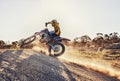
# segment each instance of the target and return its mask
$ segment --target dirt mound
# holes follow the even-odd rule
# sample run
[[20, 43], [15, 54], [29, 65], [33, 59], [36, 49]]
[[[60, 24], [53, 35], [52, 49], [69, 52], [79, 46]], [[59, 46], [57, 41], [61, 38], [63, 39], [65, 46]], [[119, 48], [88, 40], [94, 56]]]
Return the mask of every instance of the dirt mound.
[[48, 57], [42, 54], [39, 54], [31, 50], [6, 50], [5, 52], [5, 50], [0, 53], [0, 81], [74, 81], [74, 80], [71, 75], [69, 71], [64, 65], [65, 64], [63, 64], [56, 59], [51, 57]]

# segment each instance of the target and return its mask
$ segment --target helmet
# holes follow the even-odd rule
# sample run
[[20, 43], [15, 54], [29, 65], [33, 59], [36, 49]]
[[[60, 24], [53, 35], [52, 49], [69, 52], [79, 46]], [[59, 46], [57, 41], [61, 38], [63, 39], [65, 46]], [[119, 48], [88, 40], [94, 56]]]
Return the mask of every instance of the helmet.
[[55, 19], [50, 22], [56, 23], [58, 21]]

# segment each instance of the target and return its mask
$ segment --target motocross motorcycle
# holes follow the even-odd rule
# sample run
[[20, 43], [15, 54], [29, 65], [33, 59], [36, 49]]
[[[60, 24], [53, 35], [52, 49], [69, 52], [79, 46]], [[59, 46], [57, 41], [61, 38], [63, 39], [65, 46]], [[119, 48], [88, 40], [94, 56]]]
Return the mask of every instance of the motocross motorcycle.
[[55, 36], [57, 37], [51, 38], [51, 37], [49, 33], [50, 33], [47, 27], [46, 28], [42, 30], [39, 32], [37, 32], [33, 35], [23, 40], [22, 41], [20, 45], [21, 48], [25, 45], [30, 43], [34, 41], [37, 37], [38, 36], [40, 36], [40, 42], [42, 43], [46, 43], [47, 46], [48, 44], [48, 51], [50, 56], [55, 56], [56, 57], [61, 55], [64, 54], [65, 50], [65, 45], [64, 47], [63, 41], [69, 41], [71, 40], [66, 38]]

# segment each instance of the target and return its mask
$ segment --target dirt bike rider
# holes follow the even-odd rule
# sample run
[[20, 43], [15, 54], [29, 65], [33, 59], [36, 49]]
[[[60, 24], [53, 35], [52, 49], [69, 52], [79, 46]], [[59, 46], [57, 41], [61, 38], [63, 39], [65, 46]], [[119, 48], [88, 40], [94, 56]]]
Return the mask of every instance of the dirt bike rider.
[[[51, 31], [49, 32], [50, 38], [49, 42], [52, 42], [52, 39], [56, 39], [55, 38], [60, 36], [61, 32], [60, 30], [59, 23], [58, 24], [57, 20], [53, 19], [55, 20], [49, 21], [51, 22], [46, 22], [45, 24], [46, 28], [48, 24], [51, 24], [53, 28], [54, 26], [54, 31]], [[53, 56], [52, 55], [49, 51], [49, 56]]]
[[58, 20], [53, 19], [55, 20], [49, 21], [51, 22], [46, 22], [45, 24], [46, 28], [48, 24], [51, 24], [53, 28], [54, 26], [54, 31], [50, 31], [49, 33], [52, 39], [55, 37], [59, 37], [61, 33], [59, 25], [60, 24], [56, 21]]

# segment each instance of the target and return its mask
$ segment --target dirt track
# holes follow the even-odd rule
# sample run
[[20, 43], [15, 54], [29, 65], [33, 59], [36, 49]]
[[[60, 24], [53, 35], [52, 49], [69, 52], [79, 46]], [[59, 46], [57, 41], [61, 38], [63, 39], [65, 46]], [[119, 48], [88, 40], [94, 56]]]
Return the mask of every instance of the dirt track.
[[97, 72], [94, 71], [79, 65], [66, 61], [57, 59], [57, 58], [50, 57], [42, 54], [40, 54], [32, 50], [1, 50], [0, 57], [0, 81], [120, 81], [115, 78], [111, 77], [101, 73]]

